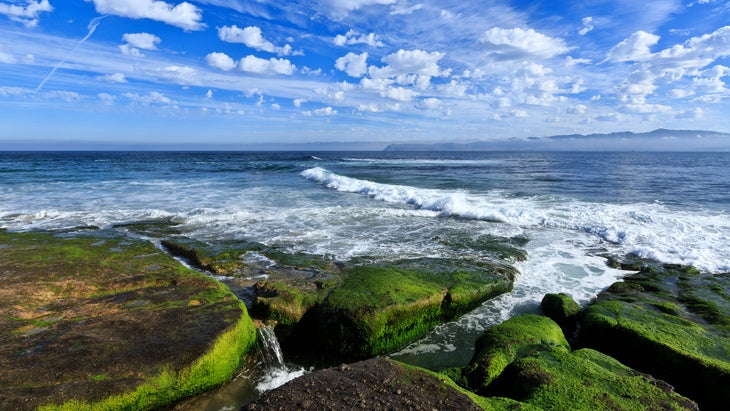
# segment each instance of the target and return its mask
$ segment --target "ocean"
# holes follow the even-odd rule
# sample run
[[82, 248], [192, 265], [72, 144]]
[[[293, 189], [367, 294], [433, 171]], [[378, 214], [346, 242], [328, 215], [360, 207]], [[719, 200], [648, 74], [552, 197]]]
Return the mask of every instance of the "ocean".
[[0, 152], [0, 227], [12, 231], [62, 229], [86, 226], [105, 228], [140, 221], [174, 221], [186, 236], [205, 241], [235, 239], [256, 241], [291, 251], [326, 255], [339, 260], [361, 257], [379, 260], [425, 257], [480, 258], [479, 251], [462, 240], [489, 236], [526, 237], [527, 261], [514, 263], [520, 272], [513, 292], [490, 301], [456, 321], [440, 327], [392, 357], [436, 370], [468, 362], [475, 337], [486, 327], [500, 322], [517, 313], [536, 311], [541, 298], [547, 292], [567, 292], [583, 305], [626, 272], [608, 268], [604, 255], [635, 255], [665, 262], [692, 265], [708, 273], [730, 272], [730, 153], [440, 152], [240, 152]]

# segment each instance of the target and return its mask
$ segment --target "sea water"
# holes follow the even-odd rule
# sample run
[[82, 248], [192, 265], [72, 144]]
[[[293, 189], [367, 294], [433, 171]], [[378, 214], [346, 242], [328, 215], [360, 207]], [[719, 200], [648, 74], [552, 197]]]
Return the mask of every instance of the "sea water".
[[683, 153], [397, 152], [246, 153], [224, 152], [76, 152], [28, 153], [0, 153], [0, 227], [14, 232], [38, 229], [70, 229], [83, 226], [106, 228], [139, 221], [172, 221], [187, 236], [204, 241], [237, 239], [255, 241], [293, 252], [315, 253], [344, 261], [358, 256], [380, 261], [418, 257], [482, 258], [479, 250], [457, 245], [477, 236], [527, 237], [527, 261], [515, 263], [520, 272], [513, 292], [490, 301], [456, 321], [439, 327], [421, 340], [393, 355], [398, 359], [435, 369], [459, 365], [469, 360], [475, 337], [485, 328], [518, 313], [535, 311], [545, 292], [568, 292], [582, 305], [625, 273], [606, 266], [604, 255], [635, 255], [665, 262], [692, 265], [707, 273], [730, 272], [730, 153]]

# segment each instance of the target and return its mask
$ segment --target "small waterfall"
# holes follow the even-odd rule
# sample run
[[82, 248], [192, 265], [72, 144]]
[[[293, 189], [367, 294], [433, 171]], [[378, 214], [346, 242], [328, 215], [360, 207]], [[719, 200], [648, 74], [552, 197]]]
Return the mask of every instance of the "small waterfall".
[[285, 366], [282, 350], [277, 338], [272, 327], [268, 325], [257, 329], [258, 335], [258, 341], [259, 347], [265, 367], [270, 368], [281, 368]]
[[305, 368], [294, 366], [290, 366], [285, 363], [282, 350], [274, 332], [273, 328], [268, 325], [257, 329], [259, 346], [265, 371], [261, 381], [257, 384], [256, 388], [259, 392], [263, 392], [274, 389], [306, 373]]

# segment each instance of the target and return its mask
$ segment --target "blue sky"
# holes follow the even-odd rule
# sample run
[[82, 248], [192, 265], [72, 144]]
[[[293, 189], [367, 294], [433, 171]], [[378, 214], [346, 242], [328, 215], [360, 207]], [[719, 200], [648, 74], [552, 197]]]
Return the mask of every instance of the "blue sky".
[[698, 129], [730, 132], [730, 57], [730, 3], [726, 0], [652, 0], [528, 1], [328, 0], [291, 1], [243, 0], [0, 0], [0, 140], [177, 143], [247, 143], [472, 141], [561, 134], [652, 130], [657, 128]]

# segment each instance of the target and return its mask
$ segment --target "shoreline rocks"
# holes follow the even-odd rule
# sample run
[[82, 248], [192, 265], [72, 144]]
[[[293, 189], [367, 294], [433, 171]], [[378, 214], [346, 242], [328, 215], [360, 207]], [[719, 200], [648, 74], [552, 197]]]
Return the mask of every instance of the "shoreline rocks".
[[226, 381], [237, 369], [243, 356], [255, 341], [255, 329], [244, 305], [221, 283], [184, 267], [148, 242], [133, 239], [113, 233], [92, 230], [81, 233], [8, 233], [0, 230], [0, 282], [0, 361], [0, 409], [82, 409], [115, 408], [152, 409], [209, 389]]

